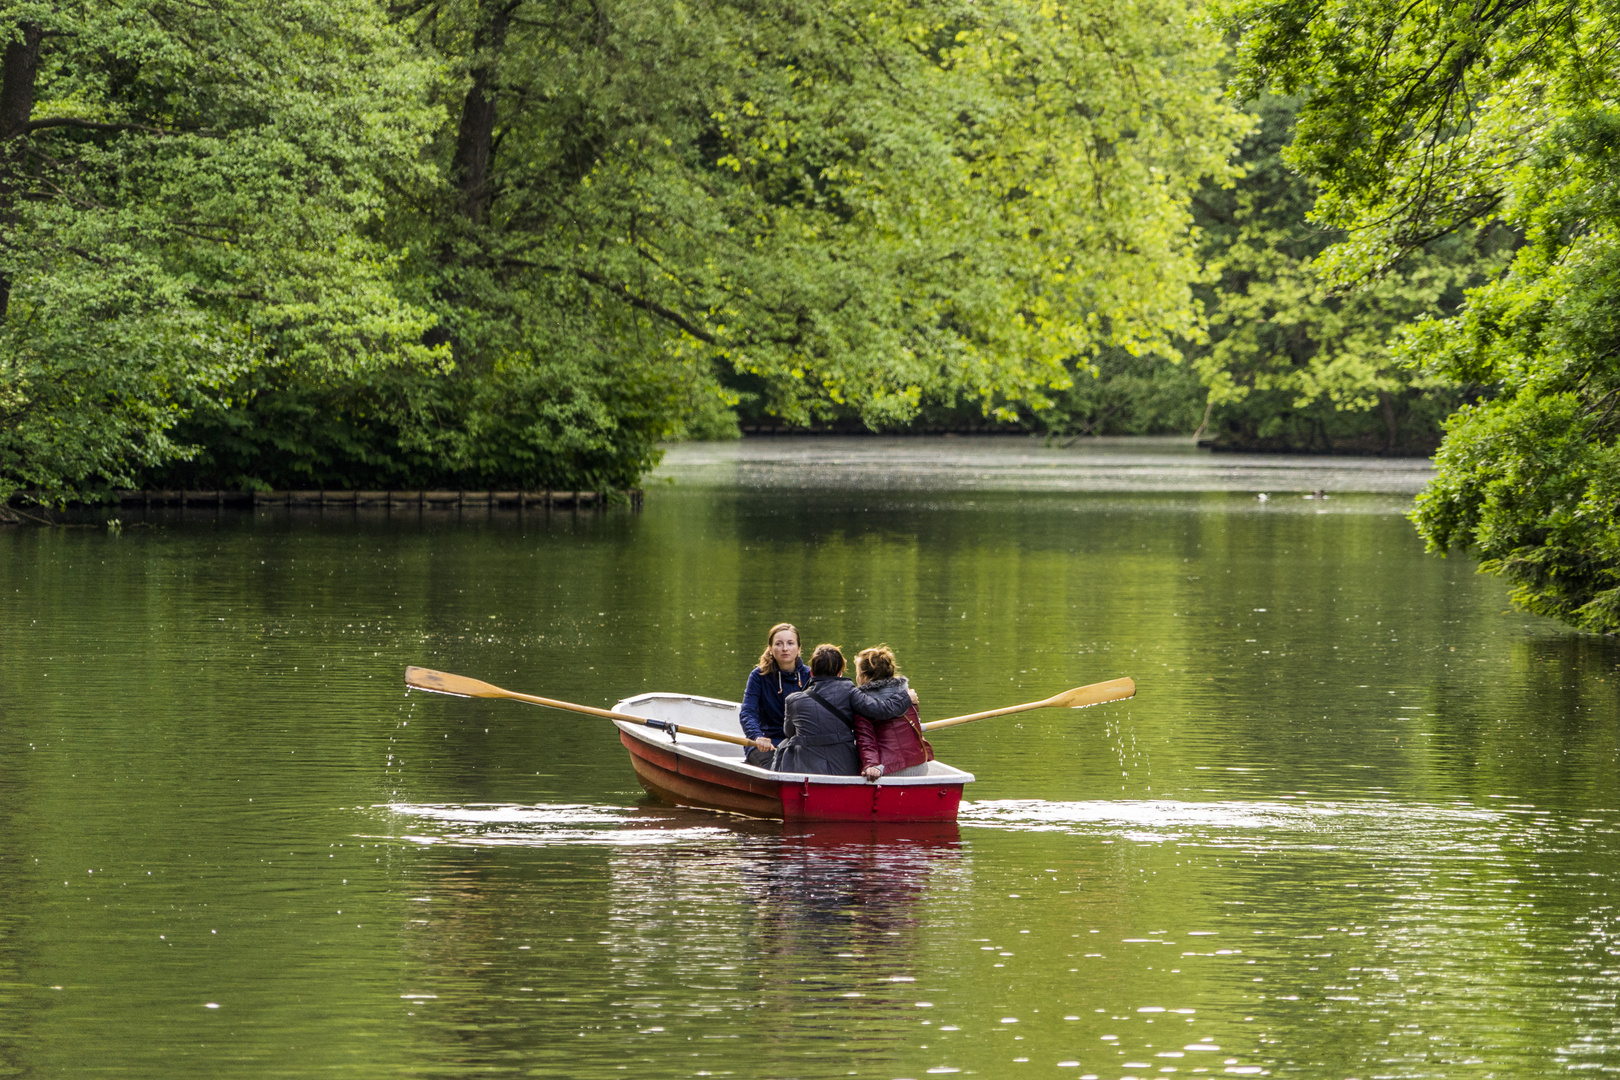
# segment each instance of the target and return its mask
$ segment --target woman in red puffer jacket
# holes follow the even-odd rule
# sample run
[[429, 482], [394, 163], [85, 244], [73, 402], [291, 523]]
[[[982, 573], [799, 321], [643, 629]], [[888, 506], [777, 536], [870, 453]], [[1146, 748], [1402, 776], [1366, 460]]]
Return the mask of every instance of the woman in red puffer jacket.
[[873, 780], [924, 764], [934, 758], [933, 751], [923, 734], [916, 706], [918, 697], [909, 687], [906, 679], [898, 674], [894, 654], [885, 644], [861, 651], [856, 657], [856, 686], [851, 695], [850, 706], [854, 713], [854, 732], [864, 777]]

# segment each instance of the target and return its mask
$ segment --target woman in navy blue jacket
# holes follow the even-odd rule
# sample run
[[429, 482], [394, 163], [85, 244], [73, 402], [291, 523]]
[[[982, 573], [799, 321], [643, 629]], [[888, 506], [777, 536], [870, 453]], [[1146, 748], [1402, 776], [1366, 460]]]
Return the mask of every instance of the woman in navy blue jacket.
[[784, 700], [788, 694], [803, 691], [811, 682], [811, 671], [801, 658], [798, 630], [790, 623], [778, 623], [770, 629], [766, 650], [748, 679], [740, 711], [740, 722], [745, 734], [755, 743], [746, 750], [745, 758], [748, 764], [770, 769], [774, 746], [783, 739]]

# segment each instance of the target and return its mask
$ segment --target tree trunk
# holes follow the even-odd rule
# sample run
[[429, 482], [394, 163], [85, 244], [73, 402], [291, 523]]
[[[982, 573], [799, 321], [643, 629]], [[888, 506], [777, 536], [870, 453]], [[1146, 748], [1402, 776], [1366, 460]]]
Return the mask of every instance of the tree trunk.
[[490, 199], [489, 181], [496, 116], [498, 67], [511, 15], [510, 6], [492, 5], [475, 36], [472, 82], [465, 98], [451, 171], [460, 196], [460, 210], [473, 224], [481, 224], [487, 212]]
[[[8, 42], [0, 68], [0, 233], [8, 232], [17, 223], [17, 204], [24, 186], [23, 174], [26, 166], [26, 138], [34, 104], [35, 88], [43, 30], [39, 23], [25, 23], [17, 28], [17, 36]], [[0, 321], [4, 320], [8, 308], [12, 282], [9, 270], [0, 263]], [[9, 237], [0, 234], [0, 252], [9, 247]]]
[[1395, 452], [1397, 444], [1397, 419], [1393, 396], [1386, 391], [1379, 391], [1379, 397], [1387, 433], [1385, 449], [1386, 453], [1391, 454]]

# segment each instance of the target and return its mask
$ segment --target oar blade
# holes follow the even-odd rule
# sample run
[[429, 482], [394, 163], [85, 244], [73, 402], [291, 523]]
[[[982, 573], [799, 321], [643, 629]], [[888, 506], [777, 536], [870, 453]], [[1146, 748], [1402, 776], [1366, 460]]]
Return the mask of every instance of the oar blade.
[[413, 666], [408, 666], [405, 673], [405, 683], [409, 688], [453, 696], [481, 698], [511, 696], [507, 691], [486, 682], [436, 670]]
[[1135, 696], [1136, 688], [1133, 678], [1126, 677], [1074, 688], [1049, 700], [1048, 707], [1080, 708], [1103, 703], [1127, 699]]
[[473, 698], [504, 698], [609, 719], [626, 721], [670, 731], [673, 735], [679, 733], [745, 746], [752, 745], [752, 741], [742, 735], [671, 723], [564, 701], [513, 692], [482, 681], [432, 669], [410, 666], [406, 668], [405, 681], [409, 688], [453, 696]]

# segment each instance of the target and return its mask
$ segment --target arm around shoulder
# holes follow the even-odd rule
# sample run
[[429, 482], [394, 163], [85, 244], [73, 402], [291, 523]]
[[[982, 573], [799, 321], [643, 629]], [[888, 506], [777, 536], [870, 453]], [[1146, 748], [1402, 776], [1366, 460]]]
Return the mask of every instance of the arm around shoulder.
[[901, 716], [913, 704], [907, 681], [902, 678], [894, 678], [855, 687], [851, 693], [851, 707], [857, 713], [874, 721], [885, 721]]

